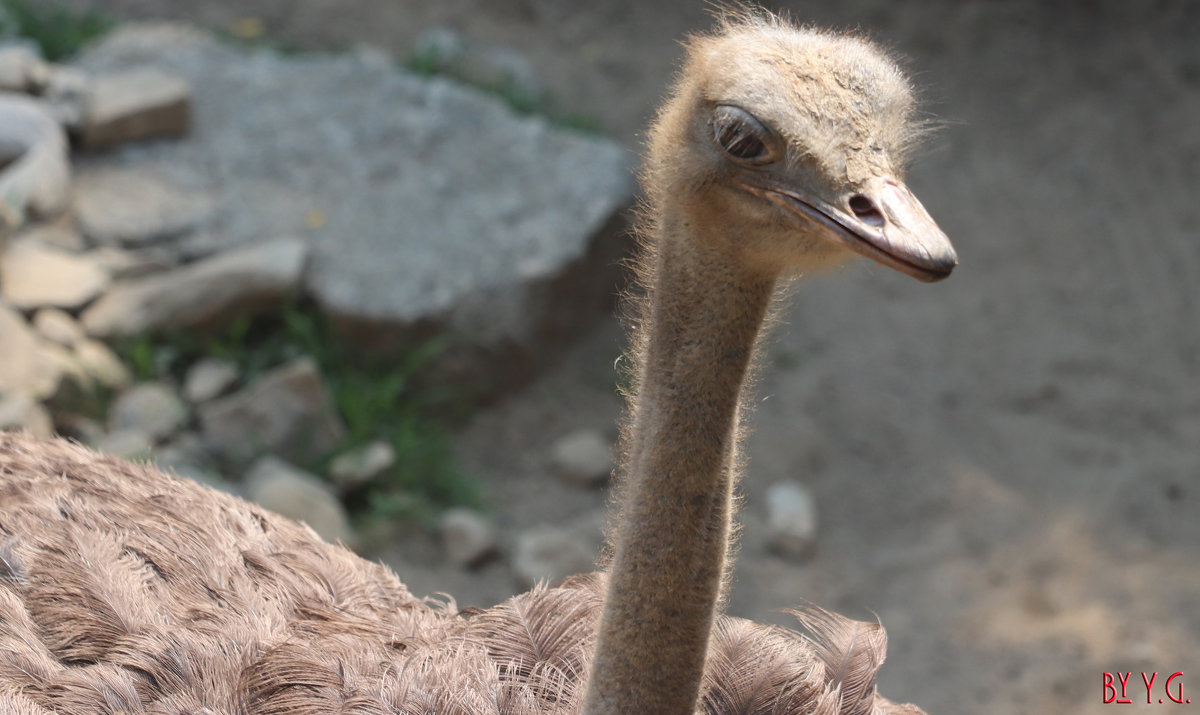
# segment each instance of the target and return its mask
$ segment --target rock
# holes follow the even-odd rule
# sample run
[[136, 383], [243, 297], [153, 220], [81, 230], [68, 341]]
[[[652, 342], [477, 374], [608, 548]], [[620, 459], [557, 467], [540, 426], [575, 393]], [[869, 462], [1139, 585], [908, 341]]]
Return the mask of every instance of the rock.
[[105, 434], [103, 426], [95, 419], [78, 413], [68, 412], [55, 412], [55, 421], [58, 433], [62, 436], [85, 444], [93, 446], [101, 442]]
[[184, 384], [184, 394], [188, 401], [194, 404], [205, 402], [225, 394], [237, 381], [240, 375], [238, 365], [232, 360], [213, 358], [205, 358], [198, 361], [188, 369]]
[[89, 240], [98, 245], [137, 247], [178, 237], [202, 225], [215, 215], [216, 205], [210, 196], [202, 192], [186, 190], [153, 171], [121, 168], [101, 168], [81, 171], [75, 181], [73, 205], [80, 229]]
[[111, 246], [101, 246], [87, 252], [85, 257], [109, 273], [113, 279], [134, 278], [174, 268], [179, 263], [164, 252], [149, 249], [135, 250], [127, 250]]
[[246, 473], [244, 480], [246, 498], [259, 504], [265, 508], [308, 525], [322, 538], [330, 542], [349, 541], [351, 536], [348, 516], [343, 506], [325, 484], [311, 474], [304, 472], [273, 456], [265, 456], [256, 461]]
[[279, 304], [295, 291], [303, 270], [308, 252], [306, 245], [298, 239], [280, 239], [266, 243], [233, 250], [166, 272], [117, 282], [82, 314], [82, 323], [89, 334], [100, 337], [138, 334], [176, 328], [207, 330], [226, 324], [235, 317], [253, 313]]
[[77, 67], [97, 74], [149, 63], [182, 76], [191, 84], [198, 131], [184, 141], [152, 143], [99, 159], [97, 163], [150, 170], [173, 182], [211, 188], [221, 209], [219, 230], [199, 230], [182, 241], [188, 250], [207, 251], [260, 240], [262, 236], [299, 234], [311, 239], [314, 257], [304, 286], [348, 339], [363, 350], [402, 352], [434, 332], [452, 335], [454, 347], [438, 360], [438, 369], [456, 375], [487, 372], [498, 386], [517, 385], [610, 310], [626, 244], [621, 214], [632, 198], [634, 154], [613, 141], [555, 127], [543, 117], [517, 115], [495, 98], [444, 79], [416, 77], [387, 64], [349, 55], [284, 56], [263, 48], [249, 52], [175, 26], [132, 24], [106, 36], [75, 59]]
[[7, 302], [20, 309], [27, 310], [43, 307], [55, 307], [71, 310], [77, 309], [91, 301], [109, 285], [110, 277], [105, 271], [87, 259], [58, 249], [27, 241], [20, 241], [11, 246], [0, 258], [0, 293]]
[[146, 460], [153, 452], [154, 440], [150, 435], [140, 429], [130, 428], [103, 434], [98, 440], [91, 445], [94, 449], [105, 454], [131, 460]]
[[551, 526], [540, 526], [521, 533], [518, 537], [513, 562], [514, 575], [522, 588], [528, 589], [540, 581], [555, 583], [570, 575], [594, 570], [595, 553], [585, 537], [573, 531]]
[[28, 97], [14, 94], [1, 94], [0, 99], [0, 235], [19, 227], [25, 220], [27, 215], [34, 218], [48, 216], [59, 211], [66, 205], [69, 194], [70, 172], [66, 135], [44, 104]]
[[83, 120], [78, 132], [81, 145], [89, 149], [105, 147], [121, 143], [153, 138], [180, 137], [186, 134], [190, 123], [190, 87], [184, 79], [154, 68], [140, 68], [113, 74], [97, 76], [92, 81]]
[[84, 340], [86, 336], [82, 328], [70, 314], [56, 308], [41, 308], [34, 314], [32, 322], [33, 326], [44, 339], [67, 348], [72, 348], [78, 343]]
[[306, 461], [322, 456], [334, 447], [344, 434], [342, 422], [336, 413], [314, 361], [306, 356], [267, 372], [243, 389], [228, 396], [205, 403], [198, 408], [202, 434], [208, 448], [222, 458], [237, 462], [248, 461], [264, 450], [298, 461]]
[[375, 477], [395, 464], [396, 454], [391, 444], [381, 441], [373, 441], [363, 446], [340, 455], [331, 461], [329, 468], [329, 477], [343, 492], [351, 490], [367, 483]]
[[188, 419], [187, 409], [173, 388], [165, 383], [139, 383], [118, 396], [111, 405], [108, 416], [110, 431], [135, 430], [143, 432], [154, 442], [160, 441], [176, 432]]
[[772, 549], [783, 555], [798, 558], [808, 556], [814, 547], [817, 535], [817, 514], [815, 502], [809, 490], [801, 484], [793, 482], [777, 482], [768, 488], [766, 494], [768, 542]]
[[15, 43], [0, 46], [0, 91], [27, 93], [40, 90], [45, 84], [50, 73], [49, 67], [36, 51], [28, 45]]
[[36, 400], [51, 396], [57, 391], [62, 372], [62, 366], [57, 360], [47, 359], [45, 348], [35, 332], [25, 321], [20, 314], [0, 301], [0, 392], [15, 392], [29, 395]]
[[610, 477], [613, 467], [612, 448], [609, 442], [601, 432], [591, 429], [583, 429], [569, 434], [557, 441], [552, 447], [550, 453], [550, 464], [555, 473], [572, 482], [587, 486], [598, 486], [604, 484]]
[[105, 343], [92, 339], [86, 339], [74, 345], [74, 358], [85, 374], [94, 382], [110, 390], [117, 391], [126, 389], [132, 383], [132, 375], [129, 369]]
[[468, 567], [477, 565], [497, 550], [496, 532], [492, 522], [473, 510], [462, 508], [452, 508], [443, 513], [439, 523], [442, 545], [449, 559], [458, 565]]
[[69, 130], [77, 133], [83, 126], [87, 114], [89, 98], [92, 91], [92, 80], [86, 73], [74, 68], [57, 65], [51, 65], [45, 84], [41, 92], [44, 101], [49, 105], [50, 113], [62, 125]]
[[[27, 242], [59, 249], [72, 253], [79, 253], [86, 248], [84, 238], [77, 228], [74, 219], [68, 214], [63, 214], [55, 218], [28, 225], [19, 232], [13, 239], [13, 244]], [[102, 263], [96, 262], [102, 268], [106, 268]]]
[[0, 430], [23, 429], [40, 438], [51, 438], [54, 434], [54, 427], [49, 414], [43, 406], [24, 393], [18, 392], [2, 392], [0, 396]]
[[152, 461], [160, 469], [200, 483], [227, 491], [233, 491], [232, 485], [224, 481], [213, 466], [204, 448], [202, 440], [196, 433], [184, 432], [177, 435], [168, 443], [154, 450]]

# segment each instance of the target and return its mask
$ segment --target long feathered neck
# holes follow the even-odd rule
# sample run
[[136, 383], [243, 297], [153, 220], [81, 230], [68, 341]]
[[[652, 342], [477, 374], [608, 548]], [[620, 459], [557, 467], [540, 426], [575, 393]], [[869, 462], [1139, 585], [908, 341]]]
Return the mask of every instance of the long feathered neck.
[[633, 347], [640, 356], [637, 395], [631, 401], [625, 437], [620, 516], [610, 524], [611, 573], [584, 710], [589, 715], [628, 713], [693, 713], [696, 704], [711, 627], [720, 601], [730, 536], [732, 490], [736, 479], [739, 401], [758, 335], [774, 286], [775, 278], [743, 269], [719, 250], [706, 252], [700, 247], [729, 245], [720, 237], [705, 241], [700, 222], [689, 223], [685, 210], [661, 216], [652, 236], [653, 255], [644, 258], [643, 277], [650, 287]]

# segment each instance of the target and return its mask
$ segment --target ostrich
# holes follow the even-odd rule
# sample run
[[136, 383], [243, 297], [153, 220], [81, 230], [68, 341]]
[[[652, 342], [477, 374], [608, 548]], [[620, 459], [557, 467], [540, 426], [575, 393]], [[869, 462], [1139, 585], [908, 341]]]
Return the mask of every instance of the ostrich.
[[887, 642], [882, 628], [809, 607], [796, 612], [805, 633], [721, 615], [731, 533], [732, 494], [739, 471], [739, 407], [772, 293], [794, 275], [838, 263], [855, 252], [926, 282], [947, 277], [957, 261], [951, 245], [899, 178], [915, 133], [911, 91], [895, 65], [864, 40], [794, 27], [765, 13], [743, 12], [721, 19], [716, 33], [690, 39], [685, 65], [649, 136], [638, 275], [646, 290], [633, 321], [636, 377], [622, 436], [619, 500], [609, 527], [609, 574], [582, 575], [520, 595], [490, 609], [458, 611], [452, 600], [416, 599], [386, 568], [319, 540], [310, 529], [236, 498], [62, 441], [38, 441], [21, 433], [0, 435], [0, 712], [326, 713], [921, 713], [877, 695], [874, 682]]

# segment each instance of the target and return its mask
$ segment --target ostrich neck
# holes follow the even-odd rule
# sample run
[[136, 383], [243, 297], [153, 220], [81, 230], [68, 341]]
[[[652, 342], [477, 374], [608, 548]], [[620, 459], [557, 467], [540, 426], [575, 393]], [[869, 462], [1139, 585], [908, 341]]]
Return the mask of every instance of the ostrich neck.
[[726, 244], [718, 237], [712, 243], [692, 234], [686, 221], [666, 218], [661, 228], [646, 319], [639, 393], [631, 406], [621, 511], [609, 534], [614, 543], [609, 583], [584, 710], [589, 715], [628, 713], [692, 713], [696, 705], [711, 627], [720, 599], [729, 539], [732, 490], [736, 478], [739, 400], [758, 333], [774, 287], [774, 276], [739, 270], [737, 261], [722, 253], [700, 254], [690, 247]]

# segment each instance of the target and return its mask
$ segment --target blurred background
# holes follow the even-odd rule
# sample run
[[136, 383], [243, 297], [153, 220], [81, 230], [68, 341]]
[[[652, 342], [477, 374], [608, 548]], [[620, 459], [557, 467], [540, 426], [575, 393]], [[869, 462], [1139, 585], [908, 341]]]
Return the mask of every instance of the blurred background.
[[[779, 610], [805, 599], [859, 618], [877, 614], [891, 634], [881, 691], [935, 713], [1107, 713], [1104, 673], [1129, 672], [1131, 710], [1177, 709], [1162, 683], [1180, 670], [1184, 697], [1200, 701], [1200, 136], [1200, 4], [1185, 2], [854, 1], [772, 3], [799, 22], [860, 32], [893, 50], [915, 79], [925, 112], [940, 125], [912, 162], [909, 184], [957, 247], [961, 264], [949, 281], [931, 287], [867, 264], [805, 281], [790, 300], [767, 346], [743, 491], [745, 526], [729, 609], [734, 615], [787, 624]], [[62, 309], [107, 344], [132, 378], [105, 393], [112, 402], [144, 382], [185, 395], [136, 397], [167, 413], [199, 436], [157, 435], [108, 446], [124, 454], [175, 448], [163, 464], [253, 496], [280, 480], [260, 458], [239, 478], [213, 473], [239, 459], [218, 428], [239, 405], [196, 406], [219, 394], [262, 402], [262, 377], [326, 389], [334, 412], [304, 426], [307, 443], [326, 420], [341, 420], [321, 455], [289, 459], [338, 495], [350, 516], [332, 515], [332, 530], [393, 567], [415, 593], [451, 592], [461, 605], [491, 606], [541, 574], [587, 567], [598, 546], [606, 497], [607, 449], [616, 432], [621, 331], [607, 295], [621, 282], [614, 263], [630, 245], [623, 228], [644, 129], [681, 56], [681, 39], [712, 25], [705, 2], [400, 0], [3, 0], [9, 34], [40, 37], [46, 58], [97, 76], [163, 55], [163, 34], [76, 56], [132, 20], [184, 21], [219, 39], [220, 51], [181, 34], [179, 56], [162, 64], [189, 82], [193, 114], [186, 138], [89, 148], [87, 128], [72, 131], [77, 220], [114, 172], [146, 171], [190, 196], [207, 187], [201, 212], [174, 255], [121, 246], [142, 260], [196, 262], [283, 228], [314, 245], [311, 265], [323, 271], [351, 233], [387, 241], [426, 206], [454, 200], [423, 218], [436, 228], [472, 214], [501, 235], [554, 233], [528, 215], [559, 208], [584, 242], [556, 274], [520, 263], [519, 274], [536, 278], [514, 298], [488, 284], [444, 321], [385, 317], [357, 285], [363, 274], [439, 296], [442, 284], [400, 279], [388, 266], [411, 262], [433, 276], [451, 244], [434, 230], [417, 253], [375, 253], [261, 312], [223, 321], [219, 330], [104, 328], [97, 302]], [[415, 137], [416, 152], [396, 166], [337, 164], [278, 126], [312, 126], [392, 106], [288, 102], [305, 90], [329, 98], [353, 76], [370, 93], [451, 112], [381, 125], [365, 156], [384, 155]], [[54, 429], [105, 445], [118, 417], [72, 407], [46, 400]], [[414, 168], [431, 195], [385, 211], [392, 173]], [[421, 147], [463, 148], [456, 130], [519, 150], [513, 157], [482, 147], [430, 161]], [[386, 190], [369, 205], [330, 196], [358, 174]], [[514, 165], [538, 153], [572, 157], [557, 166], [530, 165], [481, 180], [475, 167]], [[279, 141], [277, 153], [213, 149], [217, 125], [259, 148]], [[232, 374], [223, 387], [191, 392], [201, 361]], [[77, 253], [103, 246], [103, 217], [82, 225]], [[503, 321], [505, 333], [484, 345], [455, 350], [462, 335], [483, 335]], [[256, 179], [231, 197], [218, 186], [222, 171]], [[491, 229], [463, 228], [489, 257]], [[538, 327], [507, 326], [509, 301]], [[486, 139], [500, 122], [517, 122], [516, 138]], [[35, 324], [36, 309], [5, 296], [13, 312]], [[210, 87], [226, 87], [237, 103], [205, 99]], [[485, 204], [471, 198], [500, 186], [506, 194]], [[143, 182], [112, 201], [150, 194]], [[1148, 697], [1140, 673], [1159, 673]], [[361, 468], [332, 461], [352, 453]], [[267, 265], [289, 261], [286, 245]], [[367, 130], [347, 129], [349, 147]]]

